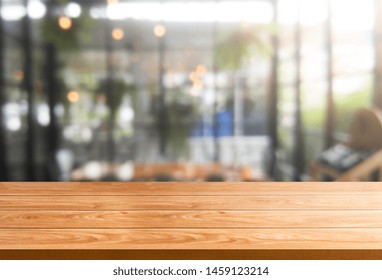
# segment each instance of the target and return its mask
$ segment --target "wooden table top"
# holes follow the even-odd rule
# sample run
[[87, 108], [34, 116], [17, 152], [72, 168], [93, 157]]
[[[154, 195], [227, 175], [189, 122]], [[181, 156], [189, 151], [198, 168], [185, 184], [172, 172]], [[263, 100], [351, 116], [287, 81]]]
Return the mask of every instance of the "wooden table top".
[[[323, 258], [329, 253], [334, 258], [338, 256], [353, 258], [382, 258], [382, 183], [194, 183], [108, 183], [0, 183], [0, 258], [19, 258], [15, 254], [22, 252], [33, 258], [33, 252], [44, 256], [41, 252], [65, 252], [72, 255], [67, 258], [81, 258], [81, 253], [97, 253], [100, 259], [105, 252], [121, 254], [117, 258], [205, 258], [220, 258], [224, 255], [231, 258], [298, 258], [302, 257]], [[62, 253], [58, 258], [66, 258]]]

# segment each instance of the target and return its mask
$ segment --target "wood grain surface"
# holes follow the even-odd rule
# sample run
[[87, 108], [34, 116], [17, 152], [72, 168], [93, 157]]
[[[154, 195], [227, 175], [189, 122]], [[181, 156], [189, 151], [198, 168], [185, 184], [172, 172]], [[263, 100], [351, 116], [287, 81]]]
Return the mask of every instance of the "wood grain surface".
[[382, 227], [382, 211], [129, 211], [37, 211], [2, 211], [0, 214], [0, 220], [1, 228], [7, 229], [10, 228], [46, 228], [50, 229], [59, 228], [101, 228], [116, 229], [121, 228], [125, 229], [136, 228], [244, 228], [334, 228], [342, 227], [350, 228], [375, 228]]
[[8, 183], [0, 183], [0, 195], [34, 195], [38, 196], [45, 195], [57, 196], [66, 195], [84, 195], [88, 196], [109, 195], [134, 195], [147, 196], [157, 195], [164, 196], [175, 195], [207, 196], [237, 196], [260, 195], [308, 195], [312, 194], [331, 195], [335, 194], [350, 195], [360, 195], [365, 194], [370, 195], [370, 193], [381, 194], [382, 188], [382, 184], [373, 182], [362, 183], [348, 182], [304, 183], [306, 182], [273, 182], [239, 183], [233, 182], [215, 183], [205, 182], [201, 183], [197, 182], [165, 182], [161, 183], [153, 182], [142, 183], [138, 182], [127, 183], [117, 182], [99, 182], [85, 183], [81, 182], [67, 183], [52, 183], [48, 182], [36, 183], [27, 183], [12, 182]]
[[345, 196], [345, 195], [322, 196], [318, 195], [302, 196], [293, 196], [286, 194], [285, 195], [251, 196], [220, 196], [218, 200], [215, 196], [74, 196], [0, 196], [0, 211], [5, 210], [74, 210], [168, 210], [257, 210], [363, 210], [382, 210], [382, 194]]
[[330, 229], [287, 229], [269, 229], [150, 229], [68, 229], [12, 230], [0, 230], [2, 249], [50, 249], [54, 248], [67, 249], [165, 249], [211, 249], [215, 250], [224, 249], [242, 250], [272, 249], [369, 249], [382, 248], [382, 229], [348, 229], [344, 228]]
[[378, 256], [382, 256], [382, 184], [378, 183], [0, 183], [0, 260], [15, 250], [22, 252], [35, 252], [39, 250], [103, 250], [108, 251], [133, 250], [152, 252], [154, 258], [163, 254], [154, 252], [183, 250], [184, 254], [188, 252], [211, 252], [232, 250], [236, 252], [263, 252], [272, 250], [278, 254], [283, 250], [300, 250], [312, 252], [339, 250], [350, 250], [363, 257], [368, 252], [381, 252]]

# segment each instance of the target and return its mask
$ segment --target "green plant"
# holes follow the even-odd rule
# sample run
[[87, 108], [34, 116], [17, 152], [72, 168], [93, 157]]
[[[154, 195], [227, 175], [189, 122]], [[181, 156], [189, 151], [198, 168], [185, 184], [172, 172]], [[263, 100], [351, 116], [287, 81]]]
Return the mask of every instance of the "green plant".
[[251, 61], [252, 57], [256, 54], [263, 56], [268, 56], [271, 52], [270, 46], [264, 41], [263, 34], [265, 30], [255, 29], [249, 28], [241, 28], [237, 29], [224, 38], [214, 49], [213, 56], [214, 54], [214, 60], [219, 70], [227, 70], [231, 72], [233, 93], [229, 94], [233, 97], [227, 100], [226, 108], [233, 112], [235, 111], [236, 104], [240, 104], [240, 100], [242, 100], [243, 107], [245, 113], [249, 113], [254, 107], [254, 102], [247, 96], [240, 97], [237, 90], [236, 85], [238, 71]]
[[344, 132], [348, 132], [350, 128], [351, 123], [353, 120], [355, 112], [359, 109], [363, 107], [368, 107], [370, 104], [370, 97], [371, 89], [365, 88], [354, 92], [343, 98], [339, 98], [335, 100], [336, 112], [336, 125], [338, 130]]
[[[100, 94], [104, 94], [106, 97], [106, 101], [112, 113], [113, 117], [115, 121], [116, 114], [122, 103], [123, 99], [126, 94], [130, 95], [133, 101], [133, 105], [135, 102], [137, 94], [137, 87], [133, 84], [128, 84], [122, 79], [115, 78], [111, 80], [105, 79], [100, 80], [99, 84], [96, 90], [96, 95]], [[109, 82], [111, 86], [112, 96], [111, 99], [107, 97]], [[97, 96], [93, 97], [96, 98]]]
[[159, 103], [159, 96], [152, 94], [152, 104], [155, 105], [152, 110], [152, 113], [155, 118], [154, 123], [155, 129], [152, 130], [154, 136], [158, 136], [164, 128], [169, 146], [173, 149], [173, 151], [182, 155], [186, 155], [187, 150], [187, 140], [190, 134], [190, 131], [196, 121], [198, 114], [198, 108], [196, 99], [185, 92], [183, 88], [177, 86], [176, 88], [170, 89], [166, 92], [166, 100], [165, 109], [167, 121], [167, 126], [163, 128], [163, 120], [158, 119]]
[[259, 54], [263, 56], [268, 56], [271, 52], [270, 46], [266, 43], [260, 35], [260, 31], [257, 29], [245, 28], [241, 28], [231, 33], [227, 36], [215, 47], [214, 52], [214, 58], [218, 67], [221, 69], [236, 71], [240, 69], [246, 62], [248, 62], [255, 53]]
[[187, 150], [186, 142], [190, 134], [191, 127], [196, 120], [197, 114], [198, 116], [197, 104], [195, 104], [195, 99], [188, 94], [184, 92], [181, 88], [175, 88], [168, 92], [169, 100], [167, 106], [167, 110], [170, 128], [169, 133], [169, 140], [170, 144], [176, 152], [181, 154], [185, 154]]
[[48, 9], [46, 17], [42, 19], [39, 25], [41, 40], [44, 44], [49, 44], [53, 45], [57, 60], [56, 69], [51, 69], [56, 71], [57, 75], [57, 92], [60, 97], [60, 103], [65, 107], [65, 115], [64, 117], [67, 122], [69, 121], [69, 107], [73, 104], [68, 101], [67, 96], [68, 91], [70, 90], [65, 80], [62, 76], [62, 73], [66, 66], [68, 51], [70, 53], [79, 49], [81, 43], [88, 42], [91, 40], [91, 34], [90, 29], [94, 26], [95, 22], [90, 16], [87, 10], [83, 10], [82, 14], [77, 18], [70, 19], [72, 26], [68, 29], [62, 29], [59, 25], [59, 16], [53, 13], [55, 9], [62, 10], [65, 5], [69, 4], [69, 0], [48, 1], [47, 9]]
[[[42, 20], [40, 24], [40, 28], [41, 38], [44, 43], [49, 43], [54, 44], [58, 51], [73, 51], [78, 50], [81, 43], [87, 43], [91, 41], [92, 37], [90, 29], [94, 26], [95, 22], [94, 19], [92, 19], [87, 11], [83, 11], [80, 17], [70, 19], [72, 24], [70, 28], [66, 29], [61, 28], [59, 24], [59, 17], [55, 16], [47, 16]], [[62, 7], [70, 2], [67, 0], [61, 0], [54, 6], [49, 7], [51, 10], [54, 7]], [[48, 10], [48, 14], [50, 13]]]

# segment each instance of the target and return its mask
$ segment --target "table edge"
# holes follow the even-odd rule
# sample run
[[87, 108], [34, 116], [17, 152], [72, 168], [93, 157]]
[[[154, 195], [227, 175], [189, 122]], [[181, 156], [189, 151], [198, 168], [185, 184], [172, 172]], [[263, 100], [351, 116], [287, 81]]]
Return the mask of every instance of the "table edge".
[[196, 250], [100, 250], [95, 250], [0, 250], [0, 260], [382, 260], [382, 249], [372, 250], [329, 250], [325, 249], [288, 250]]

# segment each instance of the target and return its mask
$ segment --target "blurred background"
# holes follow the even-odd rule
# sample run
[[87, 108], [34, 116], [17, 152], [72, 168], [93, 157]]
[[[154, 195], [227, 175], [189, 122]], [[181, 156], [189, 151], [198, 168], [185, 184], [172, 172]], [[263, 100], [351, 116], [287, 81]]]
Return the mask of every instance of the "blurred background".
[[381, 91], [381, 62], [382, 0], [254, 0], [250, 1], [100, 0], [0, 0], [0, 181], [304, 181], [311, 180], [310, 168], [324, 152], [337, 144], [346, 142], [351, 136], [351, 126], [357, 111], [363, 108], [382, 108]]

